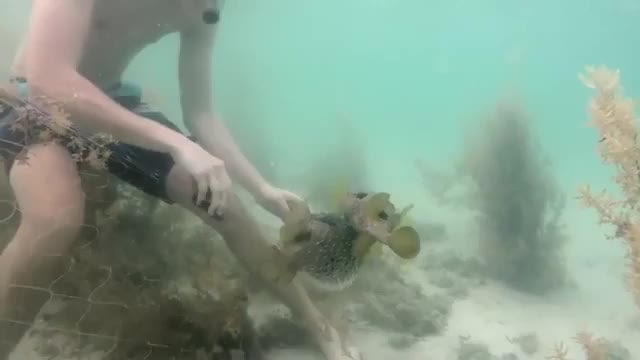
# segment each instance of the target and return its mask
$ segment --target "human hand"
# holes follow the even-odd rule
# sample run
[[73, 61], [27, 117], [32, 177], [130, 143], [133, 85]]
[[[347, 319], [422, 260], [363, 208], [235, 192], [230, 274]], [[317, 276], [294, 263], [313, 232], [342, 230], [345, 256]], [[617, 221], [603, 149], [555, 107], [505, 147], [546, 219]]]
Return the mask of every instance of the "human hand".
[[257, 202], [266, 210], [283, 220], [290, 210], [288, 203], [291, 202], [303, 202], [303, 199], [297, 195], [289, 191], [271, 186], [272, 185], [266, 185], [261, 188], [259, 192], [255, 197]]
[[227, 205], [231, 189], [231, 181], [226, 170], [224, 162], [220, 159], [213, 156], [196, 143], [191, 141], [186, 141], [178, 146], [171, 154], [175, 162], [186, 170], [188, 174], [192, 176], [196, 184], [196, 194], [194, 194], [194, 201], [195, 205], [200, 207], [208, 205], [205, 209], [209, 215], [222, 219]]

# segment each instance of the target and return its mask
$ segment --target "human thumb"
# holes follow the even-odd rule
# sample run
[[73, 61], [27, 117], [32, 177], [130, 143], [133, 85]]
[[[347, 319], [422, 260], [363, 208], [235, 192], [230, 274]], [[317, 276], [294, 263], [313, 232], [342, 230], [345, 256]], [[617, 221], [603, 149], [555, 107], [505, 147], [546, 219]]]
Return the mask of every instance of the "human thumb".
[[288, 204], [287, 199], [283, 197], [282, 197], [280, 198], [279, 198], [277, 203], [278, 207], [279, 217], [282, 219], [284, 219], [286, 215], [290, 212], [290, 208]]
[[287, 202], [303, 203], [304, 201], [301, 197], [294, 193], [287, 191], [286, 191], [284, 195], [285, 195]]

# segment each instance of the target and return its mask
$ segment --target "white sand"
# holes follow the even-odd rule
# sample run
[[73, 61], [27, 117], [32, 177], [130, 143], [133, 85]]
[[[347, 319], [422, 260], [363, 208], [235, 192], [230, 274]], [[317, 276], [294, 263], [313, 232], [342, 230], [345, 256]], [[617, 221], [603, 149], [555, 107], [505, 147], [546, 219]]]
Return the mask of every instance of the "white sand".
[[[631, 359], [640, 359], [640, 310], [632, 306], [630, 293], [623, 287], [623, 254], [619, 245], [603, 239], [601, 232], [586, 228], [579, 224], [592, 223], [584, 213], [572, 209], [568, 221], [571, 225], [568, 230], [573, 239], [567, 250], [568, 265], [576, 284], [556, 295], [540, 298], [513, 291], [490, 281], [469, 289], [468, 295], [454, 302], [446, 330], [440, 336], [431, 336], [403, 349], [395, 349], [387, 343], [391, 335], [380, 329], [357, 323], [352, 328], [354, 340], [368, 360], [387, 360], [392, 359], [415, 360], [458, 360], [457, 353], [461, 337], [485, 345], [495, 357], [512, 352], [520, 360], [541, 360], [550, 355], [554, 345], [562, 342], [569, 348], [572, 360], [586, 359], [573, 338], [580, 331], [592, 331], [594, 335], [617, 341], [631, 353]], [[309, 349], [272, 350], [268, 358], [276, 360], [306, 360], [323, 359], [316, 351]], [[528, 333], [535, 333], [540, 343], [538, 351], [532, 355], [525, 355], [518, 345], [509, 340]], [[40, 340], [24, 338], [11, 360], [50, 359], [52, 357], [39, 357], [31, 351]], [[421, 284], [427, 294], [433, 290], [427, 273], [410, 264], [405, 270], [405, 274]], [[465, 246], [469, 249], [469, 243], [460, 239], [466, 232], [456, 225], [460, 221], [451, 223], [449, 236], [459, 241], [451, 241], [443, 245], [434, 245], [433, 249], [425, 247], [424, 251], [434, 251], [439, 246]], [[85, 354], [82, 359], [100, 359], [99, 354]]]
[[[357, 343], [369, 360], [401, 359], [406, 360], [456, 360], [460, 337], [469, 337], [470, 341], [486, 345], [492, 354], [498, 356], [509, 353], [517, 354], [519, 360], [541, 360], [550, 355], [555, 345], [561, 342], [565, 344], [574, 360], [586, 359], [580, 348], [572, 339], [578, 331], [592, 331], [597, 336], [601, 336], [620, 342], [631, 354], [631, 359], [640, 359], [640, 318], [633, 326], [633, 310], [628, 303], [620, 308], [622, 301], [612, 303], [606, 298], [589, 301], [575, 300], [590, 290], [569, 292], [554, 299], [537, 299], [508, 290], [496, 284], [488, 284], [473, 290], [466, 299], [457, 301], [453, 309], [446, 332], [440, 336], [430, 337], [408, 348], [401, 350], [394, 349], [387, 344], [388, 334], [378, 329], [363, 327], [356, 327], [354, 336]], [[532, 355], [525, 355], [517, 344], [509, 340], [533, 331], [540, 341], [539, 351]], [[272, 352], [270, 359], [295, 360], [318, 360], [323, 359], [319, 355], [299, 350], [282, 350]]]
[[[549, 354], [555, 344], [562, 342], [568, 346], [574, 360], [585, 359], [572, 338], [578, 331], [591, 330], [597, 335], [618, 341], [630, 351], [633, 359], [640, 359], [640, 326], [632, 327], [633, 309], [623, 296], [622, 288], [615, 297], [611, 290], [605, 292], [594, 285], [606, 275], [600, 267], [589, 272], [591, 282], [585, 281], [579, 284], [581, 288], [569, 291], [552, 299], [530, 297], [491, 283], [481, 286], [471, 291], [467, 298], [456, 301], [445, 334], [428, 338], [406, 349], [398, 350], [387, 345], [388, 335], [381, 330], [359, 325], [354, 326], [354, 339], [369, 360], [384, 360], [393, 359], [416, 360], [434, 359], [455, 360], [460, 337], [469, 337], [470, 341], [482, 343], [495, 355], [510, 353], [518, 354], [518, 359], [542, 359]], [[269, 358], [276, 360], [322, 360], [321, 356], [313, 350], [294, 349], [271, 351]], [[531, 332], [535, 332], [540, 341], [540, 352], [528, 357], [509, 339]], [[20, 344], [18, 353], [13, 356], [12, 360], [48, 359], [30, 354], [28, 349], [34, 347], [33, 340], [26, 339]], [[95, 353], [91, 358], [83, 355], [82, 359], [100, 359]]]

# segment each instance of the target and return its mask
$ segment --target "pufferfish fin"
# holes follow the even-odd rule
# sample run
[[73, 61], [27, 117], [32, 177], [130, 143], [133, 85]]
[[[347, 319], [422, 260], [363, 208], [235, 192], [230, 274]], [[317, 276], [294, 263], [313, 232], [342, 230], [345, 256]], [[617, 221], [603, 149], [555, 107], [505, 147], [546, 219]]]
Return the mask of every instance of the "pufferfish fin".
[[380, 213], [384, 211], [388, 206], [390, 202], [390, 193], [376, 193], [369, 198], [365, 200], [365, 201], [362, 207], [362, 211], [365, 218], [372, 220], [379, 220]]
[[389, 222], [390, 220], [391, 228], [394, 229], [403, 226], [411, 226], [411, 221], [409, 217], [408, 216], [409, 211], [413, 210], [414, 205], [410, 204], [402, 209], [400, 212], [398, 212], [390, 217]]
[[411, 259], [416, 257], [420, 253], [421, 244], [419, 235], [413, 227], [407, 226], [403, 226], [395, 229], [391, 234], [388, 244], [392, 251], [400, 257], [404, 259]]
[[354, 255], [358, 258], [362, 258], [369, 253], [373, 245], [374, 245], [378, 242], [373, 237], [367, 234], [360, 234], [356, 239], [354, 249]]

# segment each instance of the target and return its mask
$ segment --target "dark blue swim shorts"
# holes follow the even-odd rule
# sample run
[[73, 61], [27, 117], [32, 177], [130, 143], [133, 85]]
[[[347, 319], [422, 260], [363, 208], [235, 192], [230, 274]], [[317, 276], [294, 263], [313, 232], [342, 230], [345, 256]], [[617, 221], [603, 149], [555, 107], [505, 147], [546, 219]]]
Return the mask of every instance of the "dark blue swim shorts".
[[[108, 150], [108, 154], [103, 160], [107, 171], [118, 178], [152, 196], [169, 203], [173, 202], [167, 197], [166, 186], [167, 176], [174, 165], [173, 158], [169, 154], [149, 150], [130, 144], [118, 142], [104, 144]], [[149, 107], [149, 105], [142, 101], [142, 89], [133, 83], [121, 82], [105, 90], [106, 94], [123, 107], [143, 117], [153, 120], [178, 132], [182, 133], [180, 129], [170, 122], [164, 114]], [[23, 131], [16, 130], [11, 119], [17, 118], [11, 113], [15, 110], [5, 108], [5, 112], [0, 113], [0, 158], [5, 162], [7, 172], [11, 169], [16, 157], [25, 147], [27, 142]], [[28, 93], [27, 80], [20, 78], [15, 78], [11, 81], [17, 86], [20, 96], [26, 97]], [[72, 145], [73, 141], [62, 141], [73, 157], [77, 159], [76, 153], [84, 150]]]

